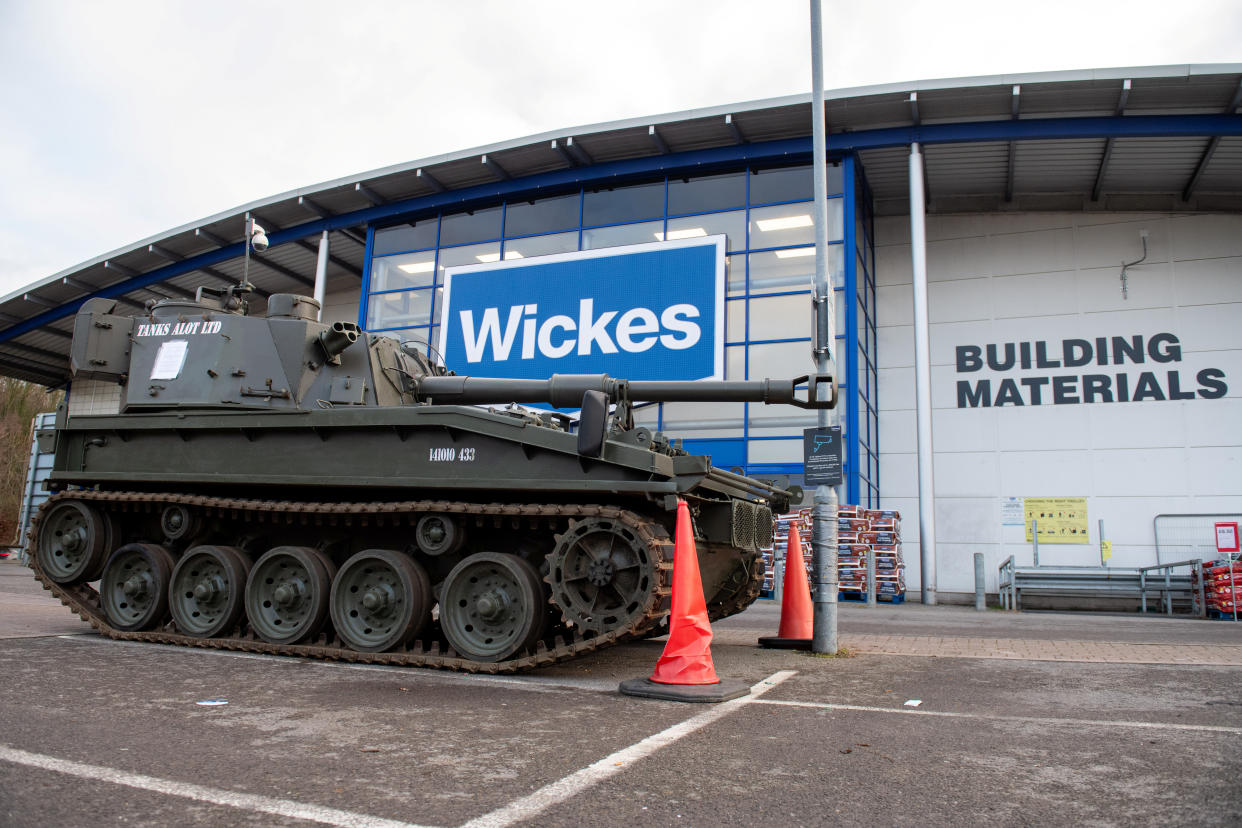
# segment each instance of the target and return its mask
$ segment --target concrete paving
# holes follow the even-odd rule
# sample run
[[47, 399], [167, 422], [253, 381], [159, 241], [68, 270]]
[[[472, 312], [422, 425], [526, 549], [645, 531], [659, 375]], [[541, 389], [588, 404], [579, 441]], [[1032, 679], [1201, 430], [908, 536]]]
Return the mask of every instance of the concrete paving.
[[0, 825], [429, 825], [803, 825], [844, 824], [1235, 825], [1242, 821], [1242, 623], [1155, 617], [987, 611], [914, 605], [840, 606], [840, 638], [850, 658], [756, 649], [755, 638], [774, 633], [780, 609], [768, 601], [716, 625], [712, 654], [719, 674], [755, 685], [752, 695], [724, 705], [690, 705], [628, 698], [615, 692], [619, 680], [649, 674], [664, 645], [661, 639], [635, 642], [529, 674], [496, 678], [110, 642], [93, 634], [12, 561], [0, 563]]

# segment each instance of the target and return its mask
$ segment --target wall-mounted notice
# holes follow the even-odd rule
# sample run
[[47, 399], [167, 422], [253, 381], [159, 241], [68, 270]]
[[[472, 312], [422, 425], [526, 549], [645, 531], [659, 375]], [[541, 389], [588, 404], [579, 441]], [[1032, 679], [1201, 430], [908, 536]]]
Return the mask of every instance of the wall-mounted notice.
[[1024, 523], [1024, 503], [1022, 498], [1018, 497], [1003, 497], [1000, 505], [1001, 523], [1002, 526], [1022, 526]]
[[1218, 553], [1235, 553], [1239, 551], [1239, 527], [1237, 523], [1231, 522], [1220, 522], [1215, 524], [1216, 547]]
[[1024, 498], [1025, 535], [1027, 542], [1031, 541], [1031, 531], [1032, 521], [1037, 521], [1039, 543], [1084, 544], [1089, 543], [1087, 504], [1086, 498], [1053, 497], [1051, 498]]

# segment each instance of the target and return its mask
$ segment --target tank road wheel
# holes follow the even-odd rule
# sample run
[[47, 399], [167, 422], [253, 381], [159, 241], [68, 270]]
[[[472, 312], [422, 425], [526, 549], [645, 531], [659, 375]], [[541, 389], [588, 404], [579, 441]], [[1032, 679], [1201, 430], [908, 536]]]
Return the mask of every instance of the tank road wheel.
[[328, 603], [335, 567], [327, 557], [310, 547], [278, 546], [265, 553], [253, 565], [246, 581], [245, 610], [253, 631], [267, 642], [277, 644], [294, 644], [301, 643], [319, 632], [328, 616]]
[[514, 555], [483, 552], [469, 556], [457, 564], [443, 582], [440, 604], [440, 622], [442, 630], [452, 647], [465, 658], [486, 662], [500, 661], [532, 647], [542, 636], [545, 605], [542, 587], [535, 569], [525, 560]]
[[74, 585], [99, 578], [111, 550], [112, 536], [110, 521], [100, 511], [80, 501], [66, 500], [53, 505], [41, 522], [37, 541], [36, 554], [40, 567], [54, 582], [65, 585]]
[[170, 612], [180, 632], [194, 637], [209, 638], [231, 631], [238, 623], [244, 610], [244, 594], [251, 563], [240, 550], [232, 547], [203, 545], [191, 548], [179, 560], [172, 572], [169, 600]]
[[404, 554], [393, 550], [371, 549], [356, 553], [343, 564], [332, 585], [330, 609], [335, 631], [349, 647], [359, 652], [384, 652], [407, 644], [419, 634], [430, 618], [433, 600], [429, 577], [423, 567]]
[[168, 590], [174, 560], [163, 546], [145, 543], [132, 543], [117, 549], [107, 562], [100, 585], [100, 602], [110, 624], [117, 629], [128, 632], [146, 630], [159, 626], [168, 616]]
[[649, 551], [639, 536], [625, 524], [609, 518], [591, 518], [572, 523], [561, 537], [549, 558], [549, 573], [546, 580], [550, 583], [554, 601], [560, 608], [565, 619], [589, 633], [599, 634], [628, 626], [645, 608], [652, 590], [656, 587], [656, 570]]

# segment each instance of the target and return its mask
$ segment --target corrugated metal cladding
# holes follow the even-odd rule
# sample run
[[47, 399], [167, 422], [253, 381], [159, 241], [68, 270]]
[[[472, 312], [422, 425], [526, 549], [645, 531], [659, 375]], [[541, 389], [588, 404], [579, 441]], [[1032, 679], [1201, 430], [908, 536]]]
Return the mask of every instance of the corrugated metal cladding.
[[[0, 300], [0, 373], [43, 381], [63, 378], [73, 310], [100, 289], [118, 295], [123, 313], [139, 313], [148, 299], [226, 285], [241, 276], [243, 216], [249, 210], [279, 240], [252, 266], [251, 279], [263, 295], [279, 291], [307, 292], [314, 275], [319, 233], [330, 228], [329, 290], [361, 285], [366, 228], [383, 211], [385, 221], [450, 209], [459, 190], [462, 208], [480, 206], [502, 189], [519, 196], [523, 178], [565, 171], [589, 188], [615, 183], [613, 162], [626, 162], [629, 175], [675, 167], [682, 152], [713, 151], [713, 164], [728, 164], [794, 138], [774, 159], [806, 161], [811, 131], [809, 94], [565, 130], [390, 167], [277, 195], [135, 243], [52, 276]], [[1102, 125], [1100, 136], [1051, 141], [1036, 134], [1011, 142], [980, 134], [924, 143], [930, 212], [1029, 210], [1242, 210], [1242, 137], [1117, 138], [1110, 143]], [[969, 123], [967, 131], [1013, 124], [1015, 101], [1019, 123], [1066, 117], [1127, 118], [1141, 116], [1237, 115], [1242, 64], [1109, 69], [915, 82], [827, 92], [826, 105], [830, 149], [892, 127], [905, 130]], [[890, 145], [859, 152], [878, 215], [906, 213], [908, 148]], [[1098, 179], [1101, 198], [1091, 200]]]

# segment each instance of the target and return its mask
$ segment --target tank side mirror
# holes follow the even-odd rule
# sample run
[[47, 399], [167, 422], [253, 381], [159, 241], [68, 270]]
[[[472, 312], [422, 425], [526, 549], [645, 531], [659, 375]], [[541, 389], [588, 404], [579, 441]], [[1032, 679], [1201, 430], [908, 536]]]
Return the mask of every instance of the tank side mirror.
[[601, 456], [604, 442], [609, 410], [608, 398], [602, 391], [589, 390], [584, 393], [581, 408], [578, 429], [578, 439], [577, 448], [579, 454], [586, 457], [597, 458]]

